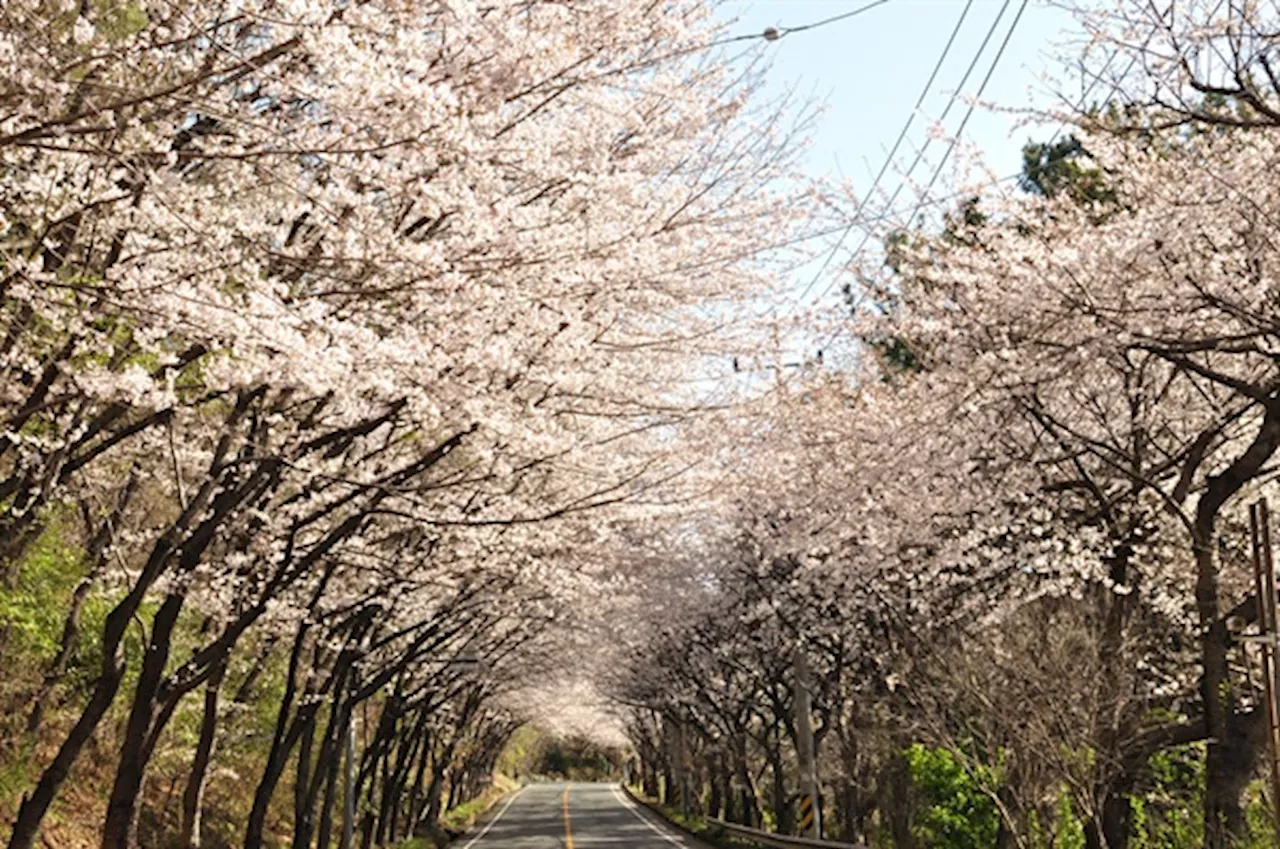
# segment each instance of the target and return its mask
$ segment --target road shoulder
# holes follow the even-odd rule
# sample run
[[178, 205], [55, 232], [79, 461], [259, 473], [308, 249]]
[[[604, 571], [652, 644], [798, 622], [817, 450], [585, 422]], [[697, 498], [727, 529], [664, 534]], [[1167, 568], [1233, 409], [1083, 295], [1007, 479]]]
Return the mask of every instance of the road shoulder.
[[619, 796], [620, 802], [665, 839], [677, 846], [689, 847], [689, 849], [744, 849], [746, 844], [726, 842], [698, 832], [684, 824], [669, 817], [659, 805], [635, 793], [625, 784], [615, 785], [615, 793]]

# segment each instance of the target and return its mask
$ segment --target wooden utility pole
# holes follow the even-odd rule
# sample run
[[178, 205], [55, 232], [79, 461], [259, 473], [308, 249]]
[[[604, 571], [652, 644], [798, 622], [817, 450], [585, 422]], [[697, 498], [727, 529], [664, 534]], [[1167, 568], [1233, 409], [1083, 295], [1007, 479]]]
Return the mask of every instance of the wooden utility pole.
[[355, 809], [354, 784], [354, 768], [355, 750], [354, 727], [355, 717], [353, 711], [347, 722], [345, 738], [343, 765], [344, 777], [344, 793], [343, 826], [340, 845], [341, 849], [350, 849], [353, 845]]
[[684, 754], [681, 736], [681, 721], [670, 715], [663, 715], [663, 735], [666, 746], [668, 766], [661, 802], [672, 807], [680, 806], [683, 813], [684, 761]]
[[1277, 701], [1277, 692], [1280, 688], [1280, 666], [1277, 662], [1277, 597], [1270, 531], [1268, 506], [1264, 499], [1250, 506], [1250, 524], [1259, 634], [1249, 641], [1258, 643], [1261, 649], [1263, 682], [1268, 720], [1268, 753], [1270, 757], [1272, 782], [1271, 797], [1274, 821], [1276, 846], [1280, 848], [1280, 706]]
[[807, 657], [802, 647], [797, 646], [794, 655], [795, 707], [800, 790], [799, 828], [801, 836], [821, 838], [821, 813], [818, 801], [818, 789], [815, 748], [812, 728], [811, 677]]
[[688, 742], [687, 719], [682, 715], [677, 726], [678, 744], [680, 759], [680, 803], [682, 813], [687, 820], [691, 814], [691, 771], [692, 765]]
[[[347, 718], [344, 746], [343, 780], [344, 784], [343, 827], [339, 845], [340, 849], [352, 849], [354, 842], [354, 826], [356, 811], [354, 762], [356, 754], [355, 741], [355, 725], [357, 717], [353, 703]], [[359, 680], [359, 668], [352, 668], [350, 693], [354, 694], [358, 690]]]

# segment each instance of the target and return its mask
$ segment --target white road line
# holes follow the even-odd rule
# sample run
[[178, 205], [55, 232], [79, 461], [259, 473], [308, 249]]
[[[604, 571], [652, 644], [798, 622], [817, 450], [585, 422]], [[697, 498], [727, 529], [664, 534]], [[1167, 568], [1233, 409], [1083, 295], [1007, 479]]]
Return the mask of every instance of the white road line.
[[504, 805], [500, 811], [488, 822], [482, 830], [463, 847], [463, 849], [471, 849], [493, 826], [506, 812], [519, 795], [526, 789], [527, 785], [517, 790]]
[[614, 794], [622, 804], [653, 831], [665, 840], [678, 847], [685, 849], [685, 845], [681, 840], [662, 830], [640, 811], [638, 806], [629, 798], [615, 785], [612, 790]]

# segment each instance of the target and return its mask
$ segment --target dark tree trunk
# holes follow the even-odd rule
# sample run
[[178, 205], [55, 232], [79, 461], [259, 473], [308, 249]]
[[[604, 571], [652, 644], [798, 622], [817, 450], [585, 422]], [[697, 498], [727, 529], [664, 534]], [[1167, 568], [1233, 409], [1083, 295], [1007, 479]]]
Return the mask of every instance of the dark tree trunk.
[[722, 777], [724, 771], [721, 757], [717, 754], [711, 761], [709, 776], [709, 784], [708, 815], [712, 817], [723, 817], [724, 813], [723, 808], [724, 801]]
[[1201, 692], [1208, 736], [1204, 807], [1204, 849], [1230, 849], [1248, 834], [1241, 798], [1257, 758], [1258, 744], [1248, 730], [1250, 723], [1240, 715], [1228, 664], [1230, 637], [1220, 604], [1216, 524], [1221, 508], [1258, 474], [1280, 446], [1280, 403], [1266, 403], [1263, 421], [1251, 444], [1224, 470], [1207, 478], [1204, 492], [1197, 503], [1192, 535], [1196, 570], [1195, 600], [1202, 635], [1201, 649], [1203, 673]]
[[28, 732], [34, 734], [40, 727], [47, 702], [54, 690], [65, 674], [67, 664], [73, 653], [79, 636], [79, 621], [83, 606], [95, 582], [97, 576], [96, 572], [90, 574], [77, 585], [70, 600], [68, 613], [65, 619], [58, 651], [33, 701], [27, 724]]
[[376, 842], [380, 845], [394, 839], [391, 822], [394, 799], [397, 793], [396, 780], [397, 771], [396, 762], [402, 755], [403, 738], [395, 732], [397, 722], [394, 718], [389, 724], [388, 733], [388, 749], [382, 761], [381, 778], [380, 784], [381, 788], [377, 810], [377, 820], [375, 832]]
[[645, 795], [652, 799], [656, 799], [660, 793], [660, 789], [658, 779], [658, 774], [655, 767], [651, 763], [646, 763], [643, 768], [642, 789]]
[[423, 793], [426, 774], [431, 758], [432, 742], [424, 731], [422, 737], [412, 789], [410, 793], [408, 830], [411, 835], [418, 835], [424, 813], [423, 808], [425, 801]]
[[894, 755], [887, 766], [886, 782], [888, 791], [885, 809], [890, 833], [895, 849], [915, 849], [911, 830], [912, 808], [911, 781], [910, 769], [905, 757], [900, 753]]
[[[28, 720], [28, 731], [33, 734], [40, 727], [48, 698], [65, 674], [67, 664], [74, 652], [79, 636], [80, 617], [89, 593], [100, 577], [106, 565], [108, 548], [115, 536], [115, 529], [122, 523], [125, 511], [137, 490], [139, 479], [135, 469], [122, 489], [111, 512], [101, 523], [86, 547], [85, 558], [89, 566], [87, 573], [74, 590], [62, 631], [58, 652], [51, 665], [34, 700]], [[86, 508], [86, 525], [91, 522]]]
[[267, 813], [271, 798], [284, 770], [288, 752], [293, 746], [289, 739], [291, 715], [296, 694], [302, 658], [307, 644], [308, 628], [304, 625], [299, 630], [294, 639], [290, 657], [285, 689], [278, 712], [272, 741], [264, 773], [255, 792], [254, 801], [246, 827], [244, 849], [261, 849], [263, 841]]
[[219, 697], [225, 671], [225, 664], [219, 664], [206, 686], [204, 706], [200, 735], [183, 799], [183, 806], [180, 845], [183, 849], [198, 849], [201, 842], [201, 817], [208, 770], [214, 753], [218, 715]]
[[138, 800], [149, 754], [146, 742], [152, 731], [157, 698], [170, 652], [172, 633], [184, 603], [183, 597], [170, 594], [154, 617], [151, 634], [136, 687], [103, 827], [102, 849], [132, 849], [132, 835]]
[[[327, 770], [327, 774], [318, 830], [317, 848], [322, 849], [327, 849], [331, 846], [334, 815], [337, 793], [337, 786], [339, 773], [338, 760], [344, 755], [340, 754], [333, 759], [333, 765]], [[345, 725], [339, 735], [339, 740], [345, 735]]]
[[758, 827], [762, 821], [762, 814], [759, 801], [751, 775], [744, 744], [739, 743], [739, 749], [735, 754], [735, 767], [740, 785], [739, 804], [742, 824], [751, 827]]
[[425, 821], [431, 830], [435, 830], [439, 824], [443, 797], [444, 778], [448, 762], [443, 756], [433, 767], [431, 780], [428, 790], [428, 801]]
[[190, 508], [155, 545], [144, 569], [128, 595], [114, 607], [105, 620], [102, 641], [102, 670], [89, 701], [30, 796], [21, 804], [8, 845], [9, 849], [31, 849], [43, 819], [84, 746], [90, 739], [117, 695], [124, 673], [124, 663], [120, 654], [123, 637], [147, 592], [169, 561], [178, 534], [194, 513]]
[[1102, 815], [1102, 842], [1105, 849], [1127, 849], [1132, 829], [1132, 806], [1128, 793], [1112, 793], [1104, 800]]
[[107, 667], [99, 678], [92, 695], [76, 724], [67, 735], [54, 759], [44, 771], [34, 791], [21, 803], [7, 849], [32, 849], [40, 824], [84, 746], [92, 736], [98, 725], [114, 700], [123, 677], [124, 667], [119, 659], [113, 657], [104, 663]]
[[771, 774], [772, 792], [772, 801], [778, 832], [782, 834], [791, 834], [794, 826], [794, 819], [788, 797], [785, 779], [785, 774], [780, 753], [772, 750], [767, 756]]
[[314, 715], [305, 724], [299, 738], [294, 789], [294, 832], [292, 844], [293, 849], [306, 849], [310, 846], [313, 829], [313, 806], [309, 791], [312, 779], [313, 751], [316, 726]]

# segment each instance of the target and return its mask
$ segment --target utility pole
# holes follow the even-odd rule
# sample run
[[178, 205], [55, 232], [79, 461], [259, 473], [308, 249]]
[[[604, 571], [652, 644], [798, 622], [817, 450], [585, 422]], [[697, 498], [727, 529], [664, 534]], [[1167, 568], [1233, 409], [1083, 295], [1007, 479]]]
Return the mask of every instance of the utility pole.
[[355, 810], [354, 787], [354, 774], [353, 763], [355, 755], [354, 726], [354, 713], [348, 720], [345, 737], [344, 770], [344, 819], [340, 845], [341, 849], [351, 849], [353, 843]]
[[[353, 704], [349, 712], [346, 724], [344, 762], [344, 790], [343, 827], [339, 849], [352, 849], [354, 838], [354, 825], [356, 806], [354, 780], [355, 734], [356, 713]], [[353, 669], [351, 693], [355, 693], [358, 683], [358, 669]]]
[[1268, 721], [1268, 753], [1271, 761], [1272, 799], [1276, 846], [1280, 848], [1280, 705], [1277, 700], [1280, 687], [1280, 660], [1277, 656], [1278, 625], [1277, 620], [1277, 592], [1273, 559], [1269, 511], [1266, 500], [1262, 500], [1250, 506], [1251, 544], [1257, 604], [1259, 634], [1244, 640], [1260, 644], [1263, 680]]
[[663, 740], [665, 744], [667, 761], [663, 785], [660, 789], [661, 800], [665, 805], [674, 807], [679, 803], [677, 797], [682, 782], [683, 756], [678, 734], [678, 721], [668, 714], [664, 714], [662, 718]]
[[687, 819], [690, 815], [691, 803], [690, 783], [691, 761], [688, 745], [687, 734], [687, 720], [681, 715], [677, 728], [680, 759], [680, 795], [682, 815]]
[[818, 802], [818, 788], [815, 749], [811, 719], [811, 678], [808, 660], [803, 647], [797, 646], [794, 655], [795, 706], [800, 788], [799, 828], [801, 836], [821, 838], [821, 814]]
[[690, 814], [690, 788], [689, 783], [690, 761], [686, 737], [686, 721], [682, 714], [677, 716], [665, 716], [663, 720], [670, 764], [670, 773], [667, 778], [665, 799], [661, 800], [667, 805], [674, 807], [678, 805], [681, 812], [686, 818]]

